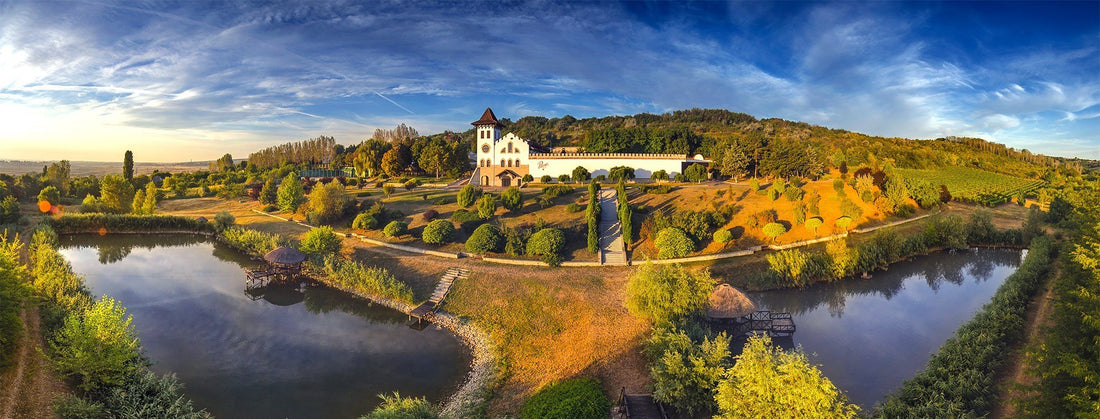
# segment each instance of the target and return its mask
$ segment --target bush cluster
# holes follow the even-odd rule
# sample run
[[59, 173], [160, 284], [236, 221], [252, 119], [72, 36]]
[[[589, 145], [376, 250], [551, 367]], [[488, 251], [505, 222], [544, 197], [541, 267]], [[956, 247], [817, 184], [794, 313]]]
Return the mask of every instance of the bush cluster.
[[554, 185], [543, 188], [542, 192], [543, 196], [547, 198], [552, 199], [565, 195], [572, 193], [575, 189], [573, 187], [564, 185]]
[[333, 229], [327, 226], [323, 226], [310, 229], [302, 239], [299, 247], [302, 252], [308, 255], [319, 258], [330, 254], [334, 254], [339, 252], [342, 246], [342, 239], [336, 235]]
[[599, 382], [592, 378], [579, 378], [546, 385], [528, 399], [524, 404], [521, 410], [521, 417], [534, 419], [547, 418], [603, 419], [607, 417], [610, 406], [610, 401], [604, 393]]
[[554, 228], [543, 228], [531, 235], [526, 244], [526, 253], [530, 255], [536, 255], [541, 256], [541, 260], [553, 266], [560, 265], [560, 253], [564, 247], [565, 241], [564, 233], [560, 229]]
[[219, 238], [224, 242], [244, 252], [262, 256], [278, 247], [288, 245], [289, 241], [277, 235], [244, 228], [236, 226], [232, 226], [221, 232]]
[[413, 294], [409, 286], [395, 277], [384, 268], [366, 266], [357, 262], [345, 260], [336, 254], [327, 254], [319, 265], [317, 270], [342, 287], [350, 290], [368, 295], [376, 295], [412, 304]]

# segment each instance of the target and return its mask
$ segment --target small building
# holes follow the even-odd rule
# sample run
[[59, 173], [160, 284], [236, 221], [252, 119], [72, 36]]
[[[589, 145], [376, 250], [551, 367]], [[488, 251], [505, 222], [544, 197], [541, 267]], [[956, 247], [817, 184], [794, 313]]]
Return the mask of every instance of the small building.
[[592, 153], [580, 152], [575, 148], [562, 147], [551, 150], [545, 150], [512, 133], [502, 134], [502, 126], [491, 109], [487, 108], [479, 120], [471, 123], [476, 129], [476, 154], [473, 159], [476, 167], [470, 180], [470, 185], [505, 187], [519, 184], [521, 179], [528, 174], [537, 179], [547, 175], [553, 178], [563, 175], [571, 175], [575, 167], [584, 167], [592, 176], [607, 175], [612, 167], [623, 166], [634, 168], [636, 178], [647, 179], [655, 172], [663, 171], [671, 177], [683, 172], [686, 167], [695, 163], [706, 165], [711, 162], [700, 155], [690, 156], [678, 154], [614, 153]]

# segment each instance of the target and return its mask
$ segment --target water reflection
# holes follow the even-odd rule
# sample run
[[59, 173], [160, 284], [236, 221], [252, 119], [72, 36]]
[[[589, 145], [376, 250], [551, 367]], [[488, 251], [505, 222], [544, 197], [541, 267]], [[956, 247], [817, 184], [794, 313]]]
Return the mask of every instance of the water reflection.
[[379, 401], [374, 395], [398, 390], [404, 395], [424, 396], [437, 403], [460, 384], [470, 357], [456, 339], [446, 331], [430, 329], [419, 332], [403, 326], [404, 314], [354, 298], [344, 293], [323, 287], [270, 286], [253, 295], [245, 294], [242, 267], [255, 264], [245, 256], [199, 236], [158, 235], [63, 236], [63, 252], [96, 295], [108, 294], [122, 301], [132, 315], [147, 355], [158, 372], [175, 372], [187, 386], [186, 392], [196, 403], [220, 417], [355, 417], [372, 409]]
[[[792, 313], [797, 329], [791, 342], [782, 342], [786, 347], [801, 346], [821, 368], [824, 373], [856, 403], [868, 409], [925, 366], [929, 356], [982, 306], [987, 302], [1006, 277], [1018, 267], [1023, 254], [1020, 250], [998, 249], [973, 249], [959, 252], [941, 252], [892, 265], [888, 271], [875, 273], [870, 280], [853, 279], [826, 284], [817, 284], [803, 290], [786, 290], [747, 294], [763, 309]], [[735, 350], [739, 350], [741, 342], [734, 342]]]

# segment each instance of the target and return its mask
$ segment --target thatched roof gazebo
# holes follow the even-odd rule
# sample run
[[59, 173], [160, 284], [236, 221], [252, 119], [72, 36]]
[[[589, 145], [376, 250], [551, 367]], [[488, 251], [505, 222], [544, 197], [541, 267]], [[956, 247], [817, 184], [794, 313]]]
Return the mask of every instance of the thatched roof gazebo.
[[711, 320], [728, 320], [737, 319], [751, 314], [756, 311], [756, 306], [746, 295], [739, 290], [727, 284], [722, 284], [716, 288], [710, 295], [706, 311], [707, 318]]
[[306, 255], [295, 249], [283, 246], [275, 249], [267, 253], [264, 258], [271, 266], [277, 275], [286, 276], [295, 275], [301, 272], [301, 265], [306, 259]]

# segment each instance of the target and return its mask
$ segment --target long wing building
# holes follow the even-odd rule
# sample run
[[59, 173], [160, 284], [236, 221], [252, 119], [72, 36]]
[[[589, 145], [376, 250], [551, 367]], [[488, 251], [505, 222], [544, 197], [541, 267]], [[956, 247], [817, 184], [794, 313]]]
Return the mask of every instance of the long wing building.
[[469, 184], [480, 186], [507, 187], [519, 184], [521, 179], [528, 174], [537, 180], [546, 174], [554, 178], [564, 174], [569, 176], [577, 166], [585, 167], [592, 176], [607, 175], [612, 167], [625, 166], [634, 168], [636, 178], [647, 179], [656, 171], [664, 170], [671, 178], [682, 172], [689, 164], [700, 163], [705, 165], [710, 162], [699, 155], [691, 156], [675, 154], [557, 152], [543, 150], [512, 133], [502, 134], [502, 127], [491, 108], [487, 108], [479, 120], [471, 123], [476, 127], [477, 150], [476, 155], [476, 166]]

